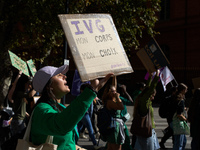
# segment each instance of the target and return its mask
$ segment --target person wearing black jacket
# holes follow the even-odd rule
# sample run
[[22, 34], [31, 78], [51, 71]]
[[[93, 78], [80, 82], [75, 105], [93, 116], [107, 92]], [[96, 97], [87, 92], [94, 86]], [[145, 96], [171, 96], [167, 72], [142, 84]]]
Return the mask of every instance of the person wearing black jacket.
[[175, 86], [171, 88], [170, 91], [170, 95], [169, 95], [164, 99], [170, 103], [170, 109], [169, 107], [170, 111], [168, 112], [170, 112], [167, 118], [168, 127], [164, 130], [164, 135], [161, 139], [161, 140], [160, 144], [159, 142], [161, 149], [166, 149], [166, 148], [164, 144], [171, 136], [172, 138], [172, 142], [174, 138], [173, 137], [173, 131], [171, 127], [170, 128], [170, 124], [172, 121], [173, 115], [175, 114], [177, 105], [177, 101], [175, 101], [175, 95], [177, 91], [177, 87]]
[[190, 122], [190, 134], [192, 138], [191, 145], [191, 149], [194, 150], [199, 150], [200, 148], [200, 127], [199, 129], [200, 123], [200, 116], [199, 118], [200, 114], [200, 88], [196, 88], [198, 89], [195, 89], [195, 91], [189, 107], [188, 114], [188, 122]]

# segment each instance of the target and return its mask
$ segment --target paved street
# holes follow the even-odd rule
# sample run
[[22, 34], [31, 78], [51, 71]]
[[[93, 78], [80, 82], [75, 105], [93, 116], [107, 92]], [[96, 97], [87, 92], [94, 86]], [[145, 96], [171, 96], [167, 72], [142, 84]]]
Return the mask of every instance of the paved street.
[[[155, 106], [154, 109], [154, 116], [156, 124], [156, 129], [155, 129], [156, 131], [159, 142], [160, 142], [161, 139], [163, 135], [162, 130], [164, 130], [167, 126], [167, 124], [166, 119], [163, 119], [159, 117], [158, 112], [158, 107]], [[87, 139], [79, 139], [78, 144], [83, 147], [89, 150], [92, 150], [93, 149], [92, 142]], [[165, 144], [166, 148], [169, 148], [167, 149], [172, 150], [173, 145], [172, 144], [172, 139], [170, 138]], [[187, 134], [187, 141], [186, 150], [190, 150], [191, 136], [190, 138]], [[133, 106], [127, 106], [128, 111], [131, 115], [133, 112]], [[129, 129], [130, 129], [132, 118], [126, 123], [126, 124], [128, 128]], [[103, 146], [105, 145], [105, 142], [101, 141], [100, 140], [100, 145]], [[132, 138], [131, 133], [130, 134], [130, 138]], [[89, 137], [87, 133], [86, 136], [88, 136]]]

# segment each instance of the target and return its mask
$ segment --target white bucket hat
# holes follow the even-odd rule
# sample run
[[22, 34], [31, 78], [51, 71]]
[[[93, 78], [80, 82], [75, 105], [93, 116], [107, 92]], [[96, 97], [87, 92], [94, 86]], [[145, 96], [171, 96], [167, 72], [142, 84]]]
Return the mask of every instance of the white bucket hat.
[[45, 86], [46, 85], [50, 78], [60, 73], [64, 74], [67, 73], [68, 69], [69, 71], [69, 67], [68, 65], [64, 65], [60, 67], [59, 68], [51, 66], [46, 66], [42, 68], [37, 71], [33, 78], [33, 86], [34, 90], [38, 92], [42, 92]]

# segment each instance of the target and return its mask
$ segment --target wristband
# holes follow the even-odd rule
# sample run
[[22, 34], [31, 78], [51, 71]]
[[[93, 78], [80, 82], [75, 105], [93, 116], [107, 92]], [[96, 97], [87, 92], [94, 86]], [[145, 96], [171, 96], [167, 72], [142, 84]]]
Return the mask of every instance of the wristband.
[[86, 86], [91, 90], [97, 95], [99, 93], [90, 85]]

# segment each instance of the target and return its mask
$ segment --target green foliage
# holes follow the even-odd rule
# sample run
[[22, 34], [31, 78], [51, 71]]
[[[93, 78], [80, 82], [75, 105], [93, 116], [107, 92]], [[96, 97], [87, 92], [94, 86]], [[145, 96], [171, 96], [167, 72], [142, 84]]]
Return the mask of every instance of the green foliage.
[[57, 1], [53, 0], [2, 0], [0, 10], [1, 15], [0, 20], [0, 28], [6, 32], [2, 35], [6, 37], [4, 41], [6, 49], [10, 50], [25, 60], [32, 59], [36, 62], [45, 63], [56, 65], [59, 65], [63, 63], [64, 35], [60, 22], [58, 18], [58, 14], [66, 13], [67, 1], [68, 3], [69, 13], [108, 13], [112, 16], [122, 42], [124, 47], [127, 52], [133, 49], [136, 49], [140, 46], [139, 41], [143, 34], [145, 32], [152, 36], [158, 33], [154, 29], [155, 24], [158, 19], [156, 13], [160, 11], [160, 0], [90, 0], [61, 0]]
[[140, 46], [139, 41], [141, 37], [142, 39], [143, 33], [143, 32], [147, 32], [150, 36], [154, 36], [158, 32], [154, 31], [154, 29], [155, 24], [158, 20], [156, 13], [160, 12], [160, 0], [74, 0], [70, 5], [70, 13], [107, 13], [111, 14], [120, 37], [124, 47], [126, 51], [130, 51], [133, 48], [137, 49]]
[[62, 55], [64, 34], [59, 20], [58, 18], [58, 14], [65, 13], [65, 1], [43, 0], [24, 0], [8, 1], [4, 0], [4, 4], [3, 8], [1, 12], [2, 16], [0, 22], [0, 26], [10, 28], [6, 30], [11, 30], [10, 34], [6, 33], [10, 37], [6, 42], [6, 47], [25, 60], [31, 59], [31, 58], [41, 63], [45, 63], [42, 61], [47, 60], [49, 64], [54, 64], [58, 62], [63, 62], [62, 56], [57, 59], [52, 59], [49, 62], [46, 58], [50, 55], [58, 53]]

